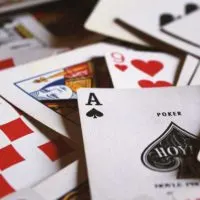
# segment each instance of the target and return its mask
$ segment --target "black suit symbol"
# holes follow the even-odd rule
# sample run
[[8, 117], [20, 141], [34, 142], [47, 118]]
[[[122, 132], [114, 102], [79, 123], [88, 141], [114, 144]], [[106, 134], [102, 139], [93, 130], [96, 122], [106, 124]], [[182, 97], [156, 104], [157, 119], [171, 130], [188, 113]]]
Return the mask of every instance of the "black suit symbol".
[[[179, 169], [179, 171], [183, 171], [183, 166], [186, 170], [185, 166], [189, 159], [190, 171], [190, 176], [192, 170], [194, 175], [196, 170], [196, 169], [200, 167], [200, 162], [195, 169], [190, 165], [197, 164], [197, 155], [200, 148], [200, 139], [195, 136], [189, 133], [172, 122], [161, 136], [148, 146], [144, 151], [141, 158], [144, 165], [150, 169], [161, 172], [167, 172]], [[182, 173], [177, 176], [182, 177], [185, 175]], [[188, 165], [186, 169], [189, 169]]]
[[[160, 26], [163, 26], [171, 22], [172, 22], [177, 19], [181, 18], [181, 16], [179, 15], [175, 17], [176, 16], [172, 16], [174, 15], [170, 13], [164, 13], [160, 15]], [[197, 4], [193, 3], [187, 3], [185, 6], [185, 15], [189, 14], [199, 9], [199, 6]]]
[[191, 3], [189, 3], [185, 5], [185, 13], [186, 15], [191, 13], [197, 10], [199, 9], [197, 8], [199, 8], [197, 4]]
[[161, 15], [160, 18], [160, 26], [163, 26], [173, 21], [175, 20], [173, 19], [175, 19], [173, 15], [169, 13], [165, 13]]
[[86, 113], [86, 116], [91, 117], [93, 117], [95, 119], [99, 117], [102, 117], [103, 115], [103, 113], [93, 108], [94, 109], [92, 109]]

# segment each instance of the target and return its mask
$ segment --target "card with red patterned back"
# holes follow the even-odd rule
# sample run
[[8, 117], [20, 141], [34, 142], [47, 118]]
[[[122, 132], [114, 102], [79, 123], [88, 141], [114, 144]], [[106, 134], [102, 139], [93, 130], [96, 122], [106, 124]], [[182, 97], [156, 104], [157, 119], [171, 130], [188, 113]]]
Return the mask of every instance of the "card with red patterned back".
[[36, 123], [31, 120], [25, 114], [21, 114], [14, 109], [13, 107], [0, 97], [0, 158], [0, 183], [1, 187], [0, 192], [0, 198], [1, 198], [11, 193], [19, 190], [23, 188], [31, 187], [61, 169], [69, 163], [68, 159], [71, 155], [75, 153], [75, 149], [67, 143], [65, 137], [59, 136], [49, 129], [45, 127], [42, 128], [37, 126]]

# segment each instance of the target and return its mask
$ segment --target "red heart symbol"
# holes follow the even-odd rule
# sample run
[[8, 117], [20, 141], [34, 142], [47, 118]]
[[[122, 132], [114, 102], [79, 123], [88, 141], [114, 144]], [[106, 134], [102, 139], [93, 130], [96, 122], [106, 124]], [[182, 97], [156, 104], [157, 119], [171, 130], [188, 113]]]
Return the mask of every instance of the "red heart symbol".
[[168, 82], [164, 81], [158, 81], [154, 83], [152, 81], [146, 80], [140, 80], [139, 82], [138, 80], [138, 85], [139, 83], [140, 87], [145, 88], [160, 87], [165, 87], [172, 86], [172, 84]]
[[164, 66], [163, 65], [161, 62], [153, 60], [151, 60], [147, 62], [140, 60], [134, 59], [136, 60], [132, 60], [131, 63], [133, 66], [142, 71], [146, 73], [151, 76], [153, 76], [159, 72], [159, 71], [163, 69]]
[[126, 71], [128, 67], [126, 66], [128, 65], [123, 65], [115, 64], [115, 67], [122, 71], [122, 72]]

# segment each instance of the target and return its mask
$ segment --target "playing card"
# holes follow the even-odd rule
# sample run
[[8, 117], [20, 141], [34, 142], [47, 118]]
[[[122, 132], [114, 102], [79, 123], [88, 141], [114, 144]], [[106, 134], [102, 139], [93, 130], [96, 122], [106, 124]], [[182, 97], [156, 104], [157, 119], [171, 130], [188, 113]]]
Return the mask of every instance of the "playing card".
[[[101, 62], [96, 64], [97, 67], [94, 67], [90, 59], [97, 57], [102, 57], [105, 53], [113, 50], [114, 49], [119, 50], [124, 49], [121, 47], [104, 43], [100, 43], [98, 44], [90, 45], [85, 47], [55, 56], [22, 66], [1, 72], [0, 75], [0, 93], [17, 107], [21, 108], [25, 112], [54, 130], [59, 133], [68, 137], [78, 142], [82, 142], [77, 104], [76, 99], [76, 90], [81, 87], [95, 87], [99, 85], [107, 88], [110, 82], [108, 76], [105, 76], [107, 70]], [[97, 70], [96, 76], [95, 74], [95, 70]], [[102, 78], [98, 78], [100, 74]]]
[[22, 45], [22, 48], [16, 48], [18, 49], [12, 48], [15, 46], [13, 45], [10, 49], [0, 48], [0, 70], [16, 66], [41, 59], [58, 54], [62, 51], [63, 51], [63, 49], [51, 48], [46, 48], [42, 47], [35, 49], [38, 46], [34, 46], [31, 44], [27, 46], [26, 47], [27, 43], [23, 41], [19, 41], [17, 45]]
[[179, 19], [176, 20], [170, 23], [163, 26], [162, 25], [162, 30], [168, 34], [172, 35], [172, 36], [177, 38], [188, 43], [197, 47], [200, 47], [200, 39], [198, 34], [200, 30], [198, 30], [198, 24], [195, 23], [196, 21], [200, 16], [200, 10], [195, 10], [198, 9], [198, 5], [194, 4], [191, 5], [197, 6], [194, 8], [196, 8], [192, 13], [190, 10], [189, 14], [185, 15]]
[[5, 45], [9, 43], [23, 40], [35, 38], [36, 39], [44, 46], [49, 46], [54, 44], [56, 40], [54, 36], [43, 27], [32, 15], [28, 14], [22, 14], [24, 15], [11, 16], [3, 18], [0, 19], [1, 24], [0, 29], [0, 46]]
[[[105, 35], [130, 42], [143, 45], [149, 45], [145, 41], [140, 38], [138, 37], [140, 36], [133, 35], [116, 24], [114, 23], [114, 19], [118, 16], [121, 11], [129, 2], [128, 0], [124, 1], [125, 0], [108, 0], [110, 1], [104, 0], [100, 0], [97, 4], [95, 8], [92, 12], [92, 13], [87, 20], [84, 26], [86, 29], [100, 33], [104, 35]], [[112, 11], [112, 12], [109, 11], [113, 10]]]
[[0, 13], [3, 13], [13, 11], [19, 9], [27, 8], [28, 7], [35, 6], [41, 4], [50, 2], [54, 1], [58, 1], [56, 0], [1, 0], [0, 3]]
[[135, 88], [158, 87], [171, 86], [174, 84], [175, 78], [179, 63], [179, 59], [174, 56], [169, 55], [169, 54], [154, 52], [130, 51], [114, 51], [106, 54], [106, 59], [107, 63], [111, 76], [115, 88]]
[[29, 15], [23, 16], [19, 16], [19, 20], [20, 19], [22, 24], [30, 30], [34, 36], [35, 37], [40, 41], [46, 46], [54, 46], [56, 44], [57, 40], [57, 38], [53, 35], [38, 21], [36, 19], [33, 15], [27, 14]]
[[6, 53], [11, 51], [20, 50], [27, 50], [35, 48], [39, 49], [40, 48], [44, 48], [44, 44], [43, 46], [39, 41], [34, 38], [29, 38], [31, 39], [27, 39], [16, 41], [10, 42], [2, 45], [1, 47], [0, 45], [0, 50], [4, 51], [4, 53]]
[[[76, 197], [78, 199], [82, 197], [86, 197], [85, 195], [88, 195], [89, 192], [89, 187], [88, 189], [86, 170], [85, 163], [83, 159], [74, 162], [66, 167], [47, 179], [43, 181], [39, 184], [32, 188], [34, 191], [41, 195], [44, 199], [49, 200], [59, 199], [62, 200], [69, 200]], [[83, 199], [89, 199], [88, 196], [87, 197]]]
[[199, 178], [198, 180], [200, 163], [196, 159], [200, 146], [200, 136], [199, 138], [200, 125], [199, 121], [200, 117], [199, 109], [200, 109], [200, 87], [171, 87], [169, 88], [159, 88], [138, 90], [134, 89], [80, 89], [78, 93], [78, 100], [82, 126], [83, 136], [91, 194], [92, 199], [136, 199], [141, 196], [145, 196], [152, 195], [152, 199], [162, 199], [159, 195], [159, 193], [165, 194], [178, 188], [188, 188], [199, 187], [200, 183]]
[[48, 128], [33, 120], [25, 114], [21, 113], [16, 110], [4, 100], [5, 99], [0, 98], [0, 110], [1, 114], [0, 123], [0, 156], [1, 160], [0, 165], [0, 183], [1, 187], [0, 194], [0, 198], [10, 193], [20, 190], [20, 189], [33, 186], [54, 173], [58, 171], [76, 159], [77, 157], [76, 147], [65, 138], [60, 136]]
[[[143, 32], [148, 35], [156, 38], [162, 41], [178, 48], [196, 56], [200, 56], [200, 48], [170, 35], [166, 33], [161, 30], [163, 26], [173, 21], [174, 19], [183, 17], [188, 11], [188, 7], [190, 8], [191, 1], [185, 0], [179, 0], [175, 1], [171, 0], [167, 1], [153, 0], [147, 1], [143, 0], [141, 1], [137, 1], [137, 3], [133, 2], [128, 4], [124, 12], [120, 13], [119, 19], [136, 29]], [[200, 4], [200, 0], [195, 0], [191, 3], [198, 5]], [[185, 27], [184, 32], [189, 31], [185, 29], [191, 29]]]
[[180, 73], [179, 80], [178, 78], [177, 86], [182, 86], [189, 85], [195, 74], [198, 67], [199, 61], [199, 59], [193, 56], [189, 55], [186, 56], [186, 57]]

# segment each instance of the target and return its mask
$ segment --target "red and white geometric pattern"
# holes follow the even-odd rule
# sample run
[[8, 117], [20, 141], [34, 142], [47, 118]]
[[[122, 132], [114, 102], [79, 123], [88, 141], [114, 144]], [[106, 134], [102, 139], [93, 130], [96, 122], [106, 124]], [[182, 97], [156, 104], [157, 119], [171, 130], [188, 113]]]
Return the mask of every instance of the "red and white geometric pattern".
[[[33, 131], [25, 124], [21, 118], [17, 118], [17, 119], [11, 121], [7, 123], [0, 126], [0, 131], [1, 129], [3, 133], [8, 137], [10, 141], [14, 141], [23, 137], [27, 135], [32, 133]], [[14, 126], [14, 130], [13, 128]]]
[[12, 192], [19, 190], [23, 188], [31, 187], [47, 177], [61, 169], [64, 165], [63, 164], [67, 156], [74, 151], [65, 141], [65, 138], [54, 134], [54, 133], [45, 127], [41, 128], [41, 124], [39, 128], [24, 116], [19, 114], [15, 109], [4, 100], [0, 96], [0, 166], [0, 198]]
[[6, 196], [7, 195], [13, 192], [15, 192], [15, 191], [11, 186], [4, 178], [1, 174], [0, 177], [0, 187], [1, 185], [0, 190], [0, 197]]
[[10, 167], [12, 167], [12, 166], [17, 164], [25, 160], [16, 150], [12, 145], [9, 145], [1, 149], [0, 150], [0, 170], [3, 171]]
[[67, 146], [65, 141], [60, 137], [60, 138], [55, 139], [39, 146], [38, 147], [51, 161], [55, 161], [67, 154], [67, 153], [71, 151], [71, 148], [68, 146]]

